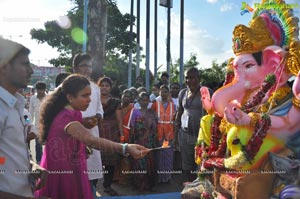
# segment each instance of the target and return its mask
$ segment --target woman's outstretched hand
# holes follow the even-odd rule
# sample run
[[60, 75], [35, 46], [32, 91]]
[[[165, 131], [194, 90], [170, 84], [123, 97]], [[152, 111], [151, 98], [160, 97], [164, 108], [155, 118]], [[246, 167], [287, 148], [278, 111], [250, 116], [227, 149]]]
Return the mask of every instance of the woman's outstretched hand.
[[135, 144], [128, 144], [127, 148], [127, 152], [134, 158], [136, 159], [140, 159], [147, 155], [150, 151], [151, 150], [141, 145]]

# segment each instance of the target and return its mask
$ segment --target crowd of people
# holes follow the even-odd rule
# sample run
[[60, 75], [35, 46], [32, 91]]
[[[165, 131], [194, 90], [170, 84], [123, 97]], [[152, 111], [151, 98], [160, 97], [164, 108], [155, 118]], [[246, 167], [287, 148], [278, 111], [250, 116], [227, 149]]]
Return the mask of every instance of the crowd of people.
[[[196, 177], [196, 165], [194, 161], [194, 149], [199, 130], [200, 119], [205, 113], [202, 107], [200, 91], [200, 78], [198, 69], [190, 68], [186, 73], [186, 88], [180, 90], [180, 84], [176, 82], [169, 82], [169, 77], [167, 73], [163, 73], [159, 82], [153, 84], [151, 91], [147, 91], [143, 84], [142, 78], [137, 79], [135, 87], [128, 88], [121, 86], [116, 89], [110, 77], [104, 76], [94, 83], [90, 78], [92, 70], [92, 57], [87, 54], [76, 54], [73, 59], [73, 74], [58, 74], [55, 83], [57, 87], [54, 91], [47, 94], [45, 82], [37, 82], [35, 86], [37, 93], [30, 98], [29, 111], [25, 109], [25, 101], [20, 91], [27, 86], [33, 72], [28, 58], [30, 50], [23, 46], [10, 40], [0, 39], [0, 138], [0, 156], [2, 160], [0, 166], [0, 198], [96, 198], [96, 186], [99, 179], [103, 178], [103, 186], [106, 193], [113, 196], [118, 194], [111, 186], [115, 179], [121, 183], [130, 183], [140, 191], [151, 190], [157, 183], [169, 183], [172, 179], [172, 173], [175, 167], [182, 169], [183, 181], [193, 181]], [[180, 150], [182, 163], [174, 167], [174, 150]], [[29, 144], [30, 140], [35, 141], [36, 157], [31, 157]]]

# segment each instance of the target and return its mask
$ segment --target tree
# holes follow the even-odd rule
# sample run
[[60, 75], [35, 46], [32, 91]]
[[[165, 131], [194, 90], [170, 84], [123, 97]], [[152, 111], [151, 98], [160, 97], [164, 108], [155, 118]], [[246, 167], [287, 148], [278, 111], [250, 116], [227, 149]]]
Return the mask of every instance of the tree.
[[199, 69], [200, 75], [201, 80], [200, 80], [202, 85], [210, 87], [213, 91], [214, 90], [220, 86], [224, 80], [226, 71], [227, 61], [223, 62], [221, 65], [217, 64], [215, 60], [211, 62], [213, 63], [212, 64], [211, 68], [201, 68]]
[[[189, 58], [188, 59], [184, 64], [184, 72], [193, 67], [200, 68], [199, 70], [200, 76], [200, 81], [202, 85], [207, 86], [214, 90], [215, 89], [221, 85], [225, 78], [225, 70], [227, 65], [227, 61], [223, 62], [221, 65], [217, 64], [215, 60], [213, 62], [212, 60], [212, 65], [210, 68], [206, 68], [199, 66], [199, 62], [197, 59], [197, 55], [193, 53], [191, 53]], [[179, 82], [179, 73], [180, 59], [177, 59], [175, 63], [171, 65], [171, 73], [170, 82]], [[161, 73], [162, 72], [159, 72], [159, 77]]]
[[[110, 55], [119, 54], [123, 56], [127, 56], [130, 47], [129, 32], [127, 29], [130, 24], [130, 14], [121, 14], [117, 6], [116, 1], [110, 0], [89, 0], [89, 13], [88, 20], [89, 18], [88, 35], [88, 51], [94, 58], [94, 64], [96, 73], [95, 77], [103, 73], [103, 67], [105, 63], [105, 59]], [[66, 29], [60, 27], [56, 21], [48, 21], [44, 23], [45, 29], [32, 29], [30, 33], [33, 39], [35, 39], [40, 43], [46, 43], [51, 46], [58, 49], [60, 54], [58, 58], [52, 58], [49, 62], [55, 66], [71, 66], [71, 59], [73, 55], [81, 51], [81, 44], [75, 42], [74, 37], [72, 37], [74, 30], [82, 27], [83, 23], [83, 10], [84, 0], [71, 0], [74, 4], [73, 8], [66, 13], [71, 22], [71, 27]], [[133, 38], [136, 39], [136, 34], [133, 34]]]
[[[171, 67], [170, 74], [172, 74], [170, 78], [170, 82], [179, 82], [179, 78], [180, 70], [179, 72], [180, 64], [180, 59], [177, 59], [174, 64], [172, 63], [171, 62]], [[197, 60], [197, 55], [193, 53], [191, 53], [189, 58], [188, 59], [184, 64], [184, 71], [187, 71], [189, 68], [196, 67], [200, 64], [199, 63]], [[161, 74], [161, 72], [158, 72], [158, 76], [162, 75]]]
[[[127, 69], [128, 64], [127, 57], [121, 56], [121, 54], [115, 53], [114, 54], [110, 54], [107, 56], [106, 63], [104, 69], [104, 75], [110, 77], [115, 81], [116, 81], [120, 84], [123, 84], [127, 86], [128, 76], [128, 67]], [[134, 77], [136, 68], [135, 64], [133, 64], [131, 74], [132, 72], [132, 77]], [[140, 69], [140, 76], [144, 78], [145, 76], [145, 71], [144, 69]], [[153, 80], [154, 78], [153, 74], [150, 71], [150, 80]], [[133, 80], [132, 85], [135, 85], [135, 80]]]
[[105, 62], [105, 50], [106, 44], [105, 46], [107, 27], [107, 5], [105, 1], [106, 0], [90, 0], [89, 3], [88, 11], [89, 15], [88, 26], [88, 39], [89, 37], [88, 46], [88, 51], [91, 55], [93, 58], [94, 63], [93, 64], [93, 72], [92, 77], [95, 81], [96, 80], [100, 77], [103, 71], [103, 67]]

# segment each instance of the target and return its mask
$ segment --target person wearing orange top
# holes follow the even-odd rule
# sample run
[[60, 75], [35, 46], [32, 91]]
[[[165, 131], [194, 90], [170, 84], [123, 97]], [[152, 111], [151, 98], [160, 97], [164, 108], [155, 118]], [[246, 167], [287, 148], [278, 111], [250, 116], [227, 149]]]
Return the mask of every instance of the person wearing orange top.
[[[159, 146], [161, 146], [166, 139], [171, 145], [174, 138], [174, 123], [175, 115], [176, 111], [174, 103], [169, 97], [169, 88], [165, 85], [161, 85], [159, 94], [161, 99], [152, 104], [152, 109], [156, 112], [158, 119], [157, 130], [157, 134], [156, 138]], [[171, 175], [173, 168], [173, 149], [172, 144], [171, 147], [162, 149], [157, 151], [156, 156], [156, 165], [158, 176], [158, 182], [160, 183], [169, 182], [171, 179]]]

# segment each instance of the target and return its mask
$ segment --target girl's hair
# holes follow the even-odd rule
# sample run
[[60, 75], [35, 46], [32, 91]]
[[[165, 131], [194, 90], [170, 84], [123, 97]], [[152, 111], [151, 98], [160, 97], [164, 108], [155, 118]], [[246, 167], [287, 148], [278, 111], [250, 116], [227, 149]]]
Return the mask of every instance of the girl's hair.
[[107, 77], [103, 77], [99, 79], [97, 83], [97, 84], [99, 87], [101, 83], [106, 82], [110, 85], [111, 88], [112, 86], [112, 82], [111, 78]]
[[147, 97], [149, 100], [149, 94], [146, 92], [141, 92], [139, 95], [138, 100], [140, 100], [144, 97]]
[[123, 90], [122, 95], [125, 95], [127, 93], [132, 97], [133, 97], [133, 93], [128, 89], [124, 89], [126, 90]]
[[91, 55], [90, 55], [86, 53], [79, 53], [75, 55], [73, 59], [73, 67], [75, 66], [79, 66], [79, 63], [83, 61], [84, 60], [92, 60], [92, 59]]
[[161, 85], [160, 88], [160, 90], [164, 88], [169, 92], [169, 87], [165, 85]]
[[172, 86], [177, 85], [180, 89], [180, 84], [178, 82], [174, 82], [170, 84], [170, 88], [172, 88]]
[[141, 86], [137, 88], [137, 92], [139, 93], [143, 92], [147, 92], [147, 89], [145, 87]]
[[155, 84], [151, 87], [156, 87], [158, 90], [160, 88], [160, 84]]
[[50, 94], [46, 96], [41, 105], [39, 126], [40, 138], [41, 143], [43, 143], [47, 140], [48, 134], [49, 131], [52, 123], [57, 114], [69, 103], [66, 97], [67, 95], [68, 94], [72, 96], [76, 97], [79, 91], [80, 91], [90, 84], [88, 80], [88, 79], [83, 76], [78, 74], [74, 74], [69, 76], [63, 81], [62, 86], [58, 88]]
[[57, 87], [62, 83], [64, 79], [70, 75], [69, 73], [60, 73], [56, 76], [55, 83], [55, 87]]

